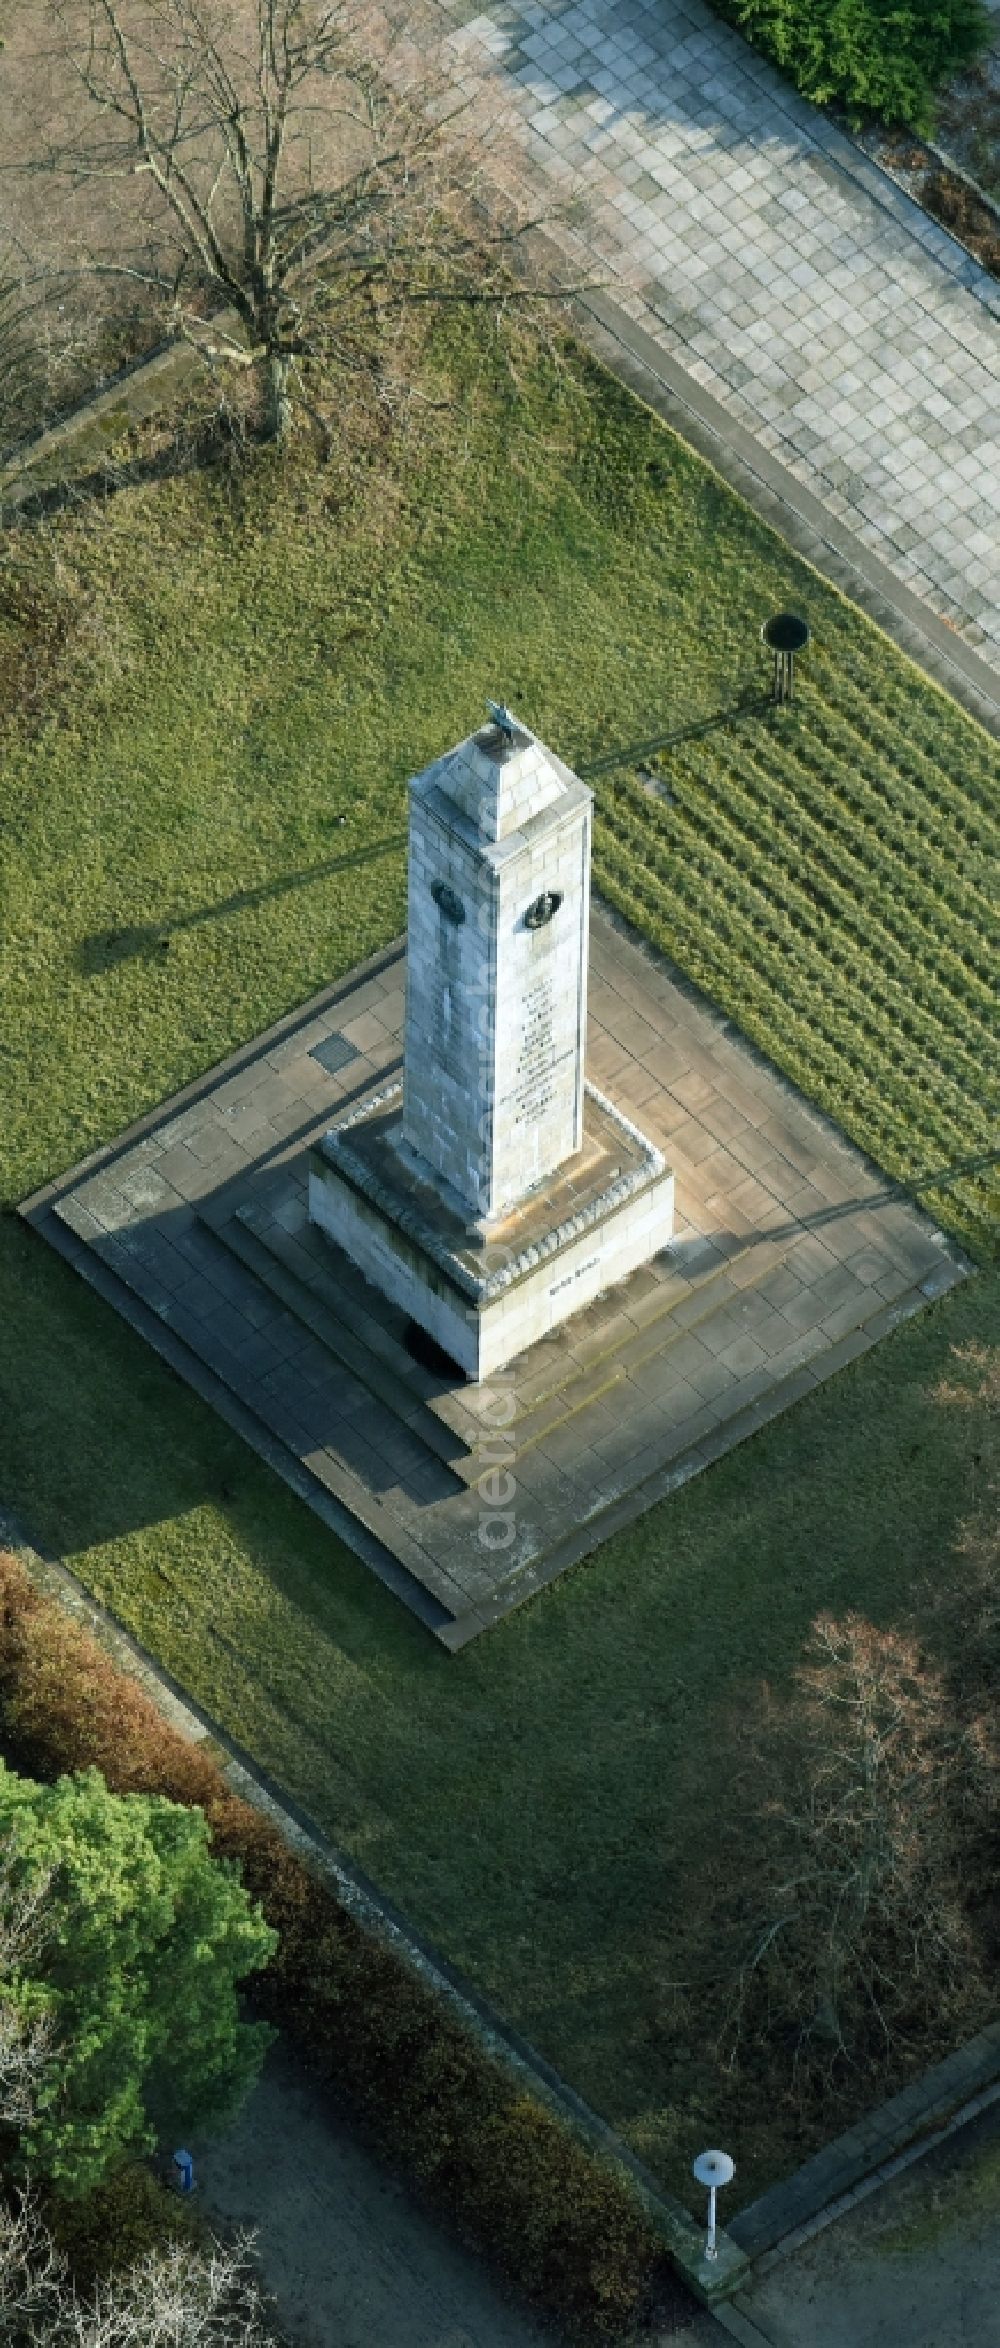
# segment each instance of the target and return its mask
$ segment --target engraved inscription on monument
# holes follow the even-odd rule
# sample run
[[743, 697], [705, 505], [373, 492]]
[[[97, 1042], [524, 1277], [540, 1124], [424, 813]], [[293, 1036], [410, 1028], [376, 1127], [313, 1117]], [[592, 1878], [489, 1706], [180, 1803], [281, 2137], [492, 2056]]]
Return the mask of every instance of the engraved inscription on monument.
[[546, 972], [537, 979], [525, 994], [523, 1035], [517, 1063], [517, 1078], [514, 1096], [514, 1115], [519, 1123], [529, 1123], [538, 1117], [553, 1099], [553, 993], [551, 976]]

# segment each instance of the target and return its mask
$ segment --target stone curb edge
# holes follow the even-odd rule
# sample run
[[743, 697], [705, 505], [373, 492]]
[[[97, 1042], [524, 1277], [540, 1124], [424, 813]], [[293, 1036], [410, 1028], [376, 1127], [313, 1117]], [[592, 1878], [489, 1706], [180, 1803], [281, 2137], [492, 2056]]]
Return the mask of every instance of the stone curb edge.
[[[106, 417], [117, 422], [121, 413], [121, 428], [146, 418], [158, 408], [160, 381], [194, 379], [204, 363], [183, 334], [169, 331], [162, 341], [124, 363], [101, 387], [91, 392], [76, 407], [52, 425], [40, 429], [0, 464], [0, 524], [50, 485], [36, 480], [35, 471], [76, 438], [82, 438]], [[203, 322], [221, 332], [238, 333], [240, 323], [232, 310], [220, 310]]]
[[1000, 2098], [1000, 2020], [987, 2027], [833, 2141], [788, 2178], [748, 2206], [732, 2221], [731, 2232], [762, 2272], [935, 2147]]
[[628, 313], [602, 292], [572, 299], [575, 325], [584, 343], [611, 373], [646, 404], [764, 520], [788, 546], [860, 610], [921, 670], [990, 733], [1000, 736], [1000, 681], [981, 657], [823, 505], [816, 493], [800, 482], [721, 407]]

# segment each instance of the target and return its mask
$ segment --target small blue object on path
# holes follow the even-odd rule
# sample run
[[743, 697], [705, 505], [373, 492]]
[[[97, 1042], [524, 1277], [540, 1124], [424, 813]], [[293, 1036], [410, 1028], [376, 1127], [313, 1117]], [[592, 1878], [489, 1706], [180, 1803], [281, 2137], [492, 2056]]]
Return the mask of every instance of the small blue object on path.
[[174, 2177], [177, 2190], [185, 2194], [194, 2190], [193, 2165], [192, 2156], [185, 2150], [177, 2150], [173, 2156], [173, 2165]]

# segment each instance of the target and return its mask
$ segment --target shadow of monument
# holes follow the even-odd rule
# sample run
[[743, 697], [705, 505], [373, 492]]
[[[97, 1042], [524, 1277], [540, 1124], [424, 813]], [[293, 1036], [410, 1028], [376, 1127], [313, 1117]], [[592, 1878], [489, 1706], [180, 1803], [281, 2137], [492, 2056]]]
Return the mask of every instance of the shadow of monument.
[[[401, 1487], [412, 1506], [424, 1507], [452, 1493], [455, 1481], [443, 1465], [407, 1444], [404, 1429], [394, 1430], [397, 1447], [384, 1454], [372, 1438], [372, 1414], [358, 1380], [286, 1305], [257, 1282], [227, 1250], [216, 1231], [249, 1195], [246, 1177], [221, 1186], [212, 1199], [210, 1217], [203, 1223], [196, 1208], [167, 1207], [130, 1226], [127, 1235], [111, 1234], [114, 1249], [99, 1250], [111, 1278], [128, 1290], [129, 1319], [173, 1368], [172, 1355], [179, 1346], [244, 1409], [253, 1412], [298, 1457], [330, 1448], [338, 1462], [377, 1498]], [[179, 1295], [174, 1286], [179, 1257], [188, 1273], [187, 1291]], [[302, 1127], [270, 1154], [275, 1157], [315, 1128]], [[246, 1351], [257, 1348], [260, 1357], [248, 1378], [245, 1368]], [[266, 1189], [267, 1166], [253, 1188]]]
[[96, 976], [128, 959], [152, 959], [169, 951], [171, 938], [208, 922], [259, 906], [281, 894], [371, 863], [406, 847], [406, 834], [401, 832], [365, 848], [294, 871], [184, 914], [166, 916], [156, 923], [132, 925], [123, 929], [91, 933], [83, 940], [79, 953], [79, 966], [84, 976]]

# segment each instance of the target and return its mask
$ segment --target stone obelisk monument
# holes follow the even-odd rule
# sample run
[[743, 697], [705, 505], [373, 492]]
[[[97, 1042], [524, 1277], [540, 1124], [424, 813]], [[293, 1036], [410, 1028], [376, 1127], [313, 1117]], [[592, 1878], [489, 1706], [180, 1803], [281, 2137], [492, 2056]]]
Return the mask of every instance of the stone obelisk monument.
[[507, 1213], [582, 1147], [592, 794], [531, 738], [495, 727], [467, 742], [416, 780], [411, 790], [406, 1029], [403, 1138], [483, 1229]]
[[662, 1248], [673, 1231], [673, 1179], [653, 1145], [584, 1079], [592, 800], [590, 791], [507, 711], [494, 709], [492, 723], [436, 761], [411, 783], [406, 1018], [403, 1081], [373, 1090], [327, 1134], [310, 1159], [310, 1215], [356, 1264], [473, 1378], [485, 1378]]

